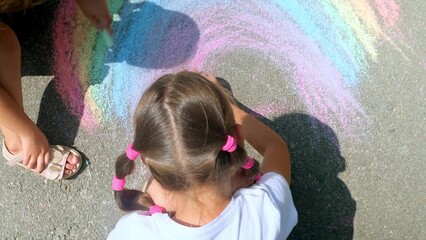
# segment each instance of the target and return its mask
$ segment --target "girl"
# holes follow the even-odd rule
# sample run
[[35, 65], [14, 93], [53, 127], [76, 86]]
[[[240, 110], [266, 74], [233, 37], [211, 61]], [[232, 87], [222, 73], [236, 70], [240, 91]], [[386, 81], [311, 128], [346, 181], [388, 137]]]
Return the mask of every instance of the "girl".
[[[117, 159], [113, 186], [116, 201], [120, 209], [134, 212], [123, 217], [109, 235], [109, 239], [285, 239], [297, 222], [297, 212], [294, 206], [289, 186], [291, 173], [289, 153], [285, 142], [272, 130], [237, 107], [227, 92], [219, 85], [214, 77], [193, 72], [184, 71], [173, 75], [165, 75], [154, 82], [144, 93], [135, 112], [135, 134], [133, 143], [129, 145], [125, 153]], [[134, 171], [134, 160], [139, 156], [148, 168], [152, 177], [146, 193], [125, 188], [125, 177]], [[264, 157], [262, 167], [258, 161], [248, 156], [244, 148], [245, 139]]]
[[[2, 151], [4, 157], [9, 165], [21, 165], [38, 173], [45, 178], [55, 180], [65, 178], [69, 178], [77, 172], [81, 165], [82, 160], [80, 154], [73, 149], [63, 146], [51, 146], [50, 148], [46, 138], [44, 135], [24, 112], [21, 83], [20, 62], [20, 45], [14, 31], [8, 26], [1, 21], [1, 14], [0, 16], [0, 129], [3, 136]], [[108, 11], [106, 0], [76, 0], [82, 11], [88, 18], [99, 30], [106, 29], [111, 32], [109, 27], [112, 21]], [[0, 0], [0, 13], [6, 14], [18, 12], [39, 4], [46, 0]]]

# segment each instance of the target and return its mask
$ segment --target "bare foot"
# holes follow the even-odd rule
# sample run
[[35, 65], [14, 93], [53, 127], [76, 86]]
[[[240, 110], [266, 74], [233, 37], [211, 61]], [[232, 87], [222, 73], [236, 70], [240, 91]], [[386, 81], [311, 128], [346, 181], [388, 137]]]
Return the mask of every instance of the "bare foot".
[[77, 171], [77, 164], [79, 163], [78, 156], [74, 155], [71, 151], [68, 157], [66, 165], [64, 172], [64, 176], [65, 178], [75, 173], [74, 172], [76, 169]]
[[[78, 169], [79, 159], [78, 160], [79, 157], [70, 152], [67, 158], [67, 160], [64, 171], [64, 178], [65, 178], [73, 174]], [[22, 150], [16, 150], [20, 148], [11, 147], [13, 148], [9, 148], [8, 146], [5, 141], [5, 146], [7, 151], [11, 154], [16, 156], [22, 154]], [[36, 168], [32, 168], [28, 166], [26, 166], [27, 168], [39, 173], [41, 173], [44, 169], [45, 168], [40, 169]], [[36, 166], [38, 165], [34, 165], [32, 166]], [[50, 153], [49, 156], [51, 156]]]

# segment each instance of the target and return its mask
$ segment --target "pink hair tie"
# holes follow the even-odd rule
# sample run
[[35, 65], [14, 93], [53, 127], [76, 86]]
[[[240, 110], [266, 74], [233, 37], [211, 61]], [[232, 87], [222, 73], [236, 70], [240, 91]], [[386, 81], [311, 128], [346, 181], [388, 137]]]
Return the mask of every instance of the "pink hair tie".
[[127, 148], [126, 149], [126, 156], [127, 156], [129, 160], [134, 160], [141, 154], [133, 149], [133, 144], [129, 144]]
[[260, 180], [262, 176], [262, 173], [259, 172], [255, 177], [254, 179], [256, 182]]
[[250, 157], [248, 157], [245, 164], [242, 166], [242, 168], [247, 170], [248, 169], [252, 168], [254, 164], [254, 159]]
[[225, 144], [222, 148], [223, 151], [231, 152], [235, 151], [237, 147], [237, 143], [234, 137], [230, 135], [227, 135], [227, 140]]
[[150, 214], [152, 215], [156, 213], [161, 213], [166, 210], [164, 208], [157, 205], [154, 205], [150, 207], [149, 210]]
[[112, 189], [115, 191], [121, 191], [123, 190], [126, 183], [126, 180], [124, 179], [120, 179], [115, 176], [114, 175], [112, 182]]

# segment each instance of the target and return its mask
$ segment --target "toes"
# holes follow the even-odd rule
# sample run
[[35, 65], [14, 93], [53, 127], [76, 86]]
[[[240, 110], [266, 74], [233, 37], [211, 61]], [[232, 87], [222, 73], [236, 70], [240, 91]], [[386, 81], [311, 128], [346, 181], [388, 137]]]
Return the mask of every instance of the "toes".
[[78, 164], [79, 160], [78, 162], [78, 157], [75, 155], [71, 153], [72, 154], [69, 154], [67, 161], [69, 164], [73, 164], [74, 165]]
[[73, 173], [72, 170], [66, 169], [64, 171], [64, 175], [67, 176], [72, 174]]
[[75, 170], [76, 169], [76, 165], [75, 164], [71, 164], [67, 163], [66, 165], [66, 169], [71, 170]]
[[79, 162], [79, 160], [77, 156], [71, 153], [68, 157], [67, 160], [67, 162], [65, 166], [64, 175], [67, 176], [73, 174], [75, 170], [76, 170], [78, 166], [77, 165]]

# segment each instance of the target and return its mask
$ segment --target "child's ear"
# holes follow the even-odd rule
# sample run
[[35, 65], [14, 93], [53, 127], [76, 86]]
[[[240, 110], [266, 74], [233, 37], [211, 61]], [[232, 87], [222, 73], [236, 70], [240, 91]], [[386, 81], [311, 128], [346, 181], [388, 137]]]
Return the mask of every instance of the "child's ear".
[[237, 123], [234, 127], [235, 136], [237, 141], [240, 146], [244, 147], [244, 142], [245, 138], [244, 137], [244, 133], [242, 125], [238, 124]]

